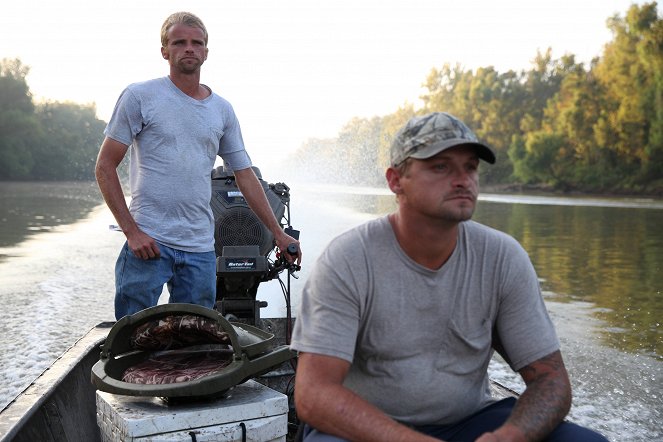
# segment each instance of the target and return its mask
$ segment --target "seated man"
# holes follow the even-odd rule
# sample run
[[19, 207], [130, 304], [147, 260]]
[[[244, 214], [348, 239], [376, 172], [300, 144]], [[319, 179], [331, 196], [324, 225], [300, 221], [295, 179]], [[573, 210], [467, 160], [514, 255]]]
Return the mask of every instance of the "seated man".
[[[304, 441], [434, 441], [606, 441], [602, 435], [563, 420], [571, 406], [571, 389], [556, 334], [543, 302], [537, 276], [525, 250], [510, 236], [470, 220], [477, 201], [479, 160], [495, 163], [495, 155], [461, 121], [443, 112], [412, 118], [396, 136], [391, 149], [391, 163], [385, 174], [390, 188], [397, 196], [397, 211], [354, 228], [333, 240], [319, 259], [304, 289], [291, 347], [299, 353], [294, 400], [299, 418], [305, 423]], [[494, 349], [500, 352], [525, 381], [526, 391], [519, 397], [497, 401], [490, 396], [487, 369]]]

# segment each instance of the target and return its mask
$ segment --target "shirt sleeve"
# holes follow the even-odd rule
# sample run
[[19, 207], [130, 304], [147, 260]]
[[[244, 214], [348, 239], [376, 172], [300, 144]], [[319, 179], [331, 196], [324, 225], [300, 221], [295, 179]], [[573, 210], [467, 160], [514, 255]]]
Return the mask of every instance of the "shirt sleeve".
[[252, 162], [246, 150], [242, 150], [240, 151], [234, 152], [223, 155], [222, 157], [224, 161], [224, 169], [231, 171], [242, 170], [248, 168], [252, 166]]
[[537, 275], [527, 253], [517, 242], [513, 239], [510, 252], [501, 273], [501, 286], [500, 290], [502, 294], [496, 324], [496, 328], [499, 340], [508, 362], [513, 370], [517, 371], [529, 364], [559, 349], [559, 342], [554, 327], [544, 303]]
[[128, 87], [126, 88], [119, 97], [110, 120], [104, 132], [106, 136], [128, 146], [131, 145], [135, 137], [142, 130], [143, 122], [139, 100], [135, 96]]
[[361, 301], [361, 293], [367, 289], [358, 275], [367, 275], [368, 269], [361, 269], [363, 260], [360, 253], [349, 254], [344, 251], [353, 249], [344, 245], [349, 239], [348, 234], [333, 241], [317, 261], [304, 287], [293, 334], [291, 349], [341, 358], [349, 362], [353, 361], [360, 321]]
[[231, 104], [224, 100], [226, 119], [223, 135], [220, 140], [218, 153], [223, 159], [225, 168], [230, 171], [241, 170], [251, 167], [252, 163], [250, 156], [246, 150], [239, 122]]

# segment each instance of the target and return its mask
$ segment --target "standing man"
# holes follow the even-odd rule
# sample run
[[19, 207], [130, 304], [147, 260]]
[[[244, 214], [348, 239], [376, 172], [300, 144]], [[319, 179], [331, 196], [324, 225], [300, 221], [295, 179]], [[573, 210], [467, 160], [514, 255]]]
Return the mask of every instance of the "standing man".
[[[542, 299], [537, 276], [526, 252], [512, 237], [471, 220], [477, 200], [480, 159], [493, 164], [496, 157], [489, 147], [481, 143], [464, 123], [444, 112], [412, 118], [396, 136], [391, 149], [391, 163], [385, 175], [390, 189], [396, 195], [398, 207], [395, 212], [357, 227], [334, 239], [319, 259], [304, 288], [291, 345], [299, 354], [294, 397], [299, 418], [305, 422], [304, 441], [484, 441], [560, 441], [605, 442], [605, 438], [591, 430], [563, 421], [571, 405], [571, 389], [556, 334]], [[526, 389], [518, 399], [493, 400], [490, 395], [487, 368], [495, 349], [525, 381]]]
[[[161, 30], [161, 55], [170, 64], [169, 76], [130, 85], [121, 94], [105, 133], [96, 164], [96, 178], [103, 196], [127, 240], [116, 262], [116, 285], [115, 314], [117, 319], [156, 304], [165, 283], [168, 287], [171, 302], [193, 303], [212, 308], [215, 301], [216, 259], [214, 249], [214, 220], [210, 204], [211, 194], [211, 175], [217, 155], [222, 157], [227, 167], [234, 171], [236, 182], [251, 208], [272, 233], [279, 249], [291, 260], [301, 261], [301, 252], [294, 256], [287, 255], [287, 245], [299, 242], [286, 234], [276, 220], [261, 186], [251, 167], [252, 163], [245, 149], [238, 120], [230, 103], [200, 82], [201, 67], [208, 56], [208, 34], [202, 21], [192, 13], [178, 12], [166, 18]], [[130, 145], [131, 205], [127, 206], [116, 169], [125, 156]]]

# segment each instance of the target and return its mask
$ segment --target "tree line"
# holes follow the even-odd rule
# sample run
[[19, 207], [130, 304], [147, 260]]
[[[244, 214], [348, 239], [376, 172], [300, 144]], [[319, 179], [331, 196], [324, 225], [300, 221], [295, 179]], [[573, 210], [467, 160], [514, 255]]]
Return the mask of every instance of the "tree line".
[[447, 64], [431, 70], [423, 84], [422, 105], [418, 108], [407, 102], [391, 114], [369, 118], [354, 118], [345, 124], [335, 139], [308, 139], [293, 155], [291, 161], [298, 165], [298, 175], [325, 181], [384, 186], [384, 169], [388, 164], [390, 142], [398, 129], [412, 116], [437, 111], [449, 112], [467, 123], [481, 139], [495, 149], [498, 160], [495, 166], [481, 168], [481, 183], [531, 185], [565, 191], [654, 193], [663, 195], [663, 22], [658, 15], [656, 2], [630, 6], [624, 17], [618, 14], [607, 20], [607, 26], [612, 33], [612, 40], [605, 45], [602, 54], [594, 58], [588, 66], [577, 62], [573, 53], [554, 60], [551, 49], [537, 53], [530, 70], [499, 72], [491, 66], [470, 70]]
[[83, 105], [67, 102], [46, 102], [34, 104], [26, 79], [30, 69], [18, 59], [3, 59], [0, 63], [0, 180], [47, 180], [52, 181], [93, 180], [96, 156], [103, 137], [104, 122], [96, 117], [95, 105]]
[[[390, 143], [397, 130], [412, 116], [435, 111], [449, 112], [466, 122], [480, 138], [495, 149], [498, 159], [497, 165], [481, 168], [482, 183], [497, 185], [513, 184], [542, 186], [553, 189], [605, 192], [663, 193], [663, 21], [659, 18], [656, 2], [630, 6], [624, 17], [618, 14], [606, 20], [613, 37], [602, 52], [586, 66], [569, 53], [554, 60], [551, 49], [537, 53], [529, 70], [500, 72], [491, 66], [471, 70], [448, 64], [432, 69], [425, 79], [419, 108], [406, 102], [391, 114], [369, 118], [352, 118], [333, 139], [308, 139], [290, 158], [300, 177], [359, 185], [384, 185], [384, 170], [388, 163]], [[94, 180], [94, 164], [106, 123], [96, 118], [95, 106], [56, 102], [34, 103], [26, 79], [29, 69], [18, 59], [0, 61], [0, 180]]]

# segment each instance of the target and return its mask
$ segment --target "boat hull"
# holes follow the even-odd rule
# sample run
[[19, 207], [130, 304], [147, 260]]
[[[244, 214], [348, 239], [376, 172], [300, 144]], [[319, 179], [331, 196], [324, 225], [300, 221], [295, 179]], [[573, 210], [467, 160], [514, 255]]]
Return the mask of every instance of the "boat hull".
[[0, 441], [26, 442], [75, 441], [95, 442], [102, 440], [96, 420], [96, 410], [94, 406], [96, 399], [96, 389], [92, 383], [90, 375], [92, 367], [99, 359], [100, 349], [113, 323], [102, 323], [92, 329], [47, 369], [23, 392], [0, 413]]

